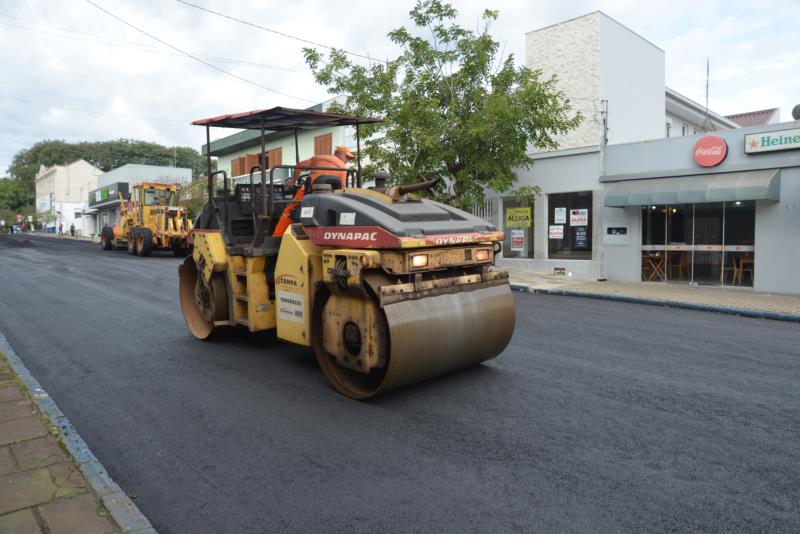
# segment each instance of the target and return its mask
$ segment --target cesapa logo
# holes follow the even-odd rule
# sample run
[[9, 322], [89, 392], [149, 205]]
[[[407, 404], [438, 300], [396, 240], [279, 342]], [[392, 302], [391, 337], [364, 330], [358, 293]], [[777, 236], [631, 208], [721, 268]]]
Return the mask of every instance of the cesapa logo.
[[326, 240], [336, 240], [359, 241], [377, 241], [378, 237], [378, 232], [347, 232], [325, 231], [322, 237]]

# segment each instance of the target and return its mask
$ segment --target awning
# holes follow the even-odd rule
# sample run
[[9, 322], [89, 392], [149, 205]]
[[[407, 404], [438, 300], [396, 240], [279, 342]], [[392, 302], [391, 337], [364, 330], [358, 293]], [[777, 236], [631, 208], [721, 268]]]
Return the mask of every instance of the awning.
[[698, 175], [651, 179], [633, 180], [615, 183], [608, 190], [605, 199], [605, 207], [615, 207], [666, 204], [682, 204], [729, 201], [760, 200], [779, 201], [780, 183], [780, 169], [768, 169], [765, 170]]

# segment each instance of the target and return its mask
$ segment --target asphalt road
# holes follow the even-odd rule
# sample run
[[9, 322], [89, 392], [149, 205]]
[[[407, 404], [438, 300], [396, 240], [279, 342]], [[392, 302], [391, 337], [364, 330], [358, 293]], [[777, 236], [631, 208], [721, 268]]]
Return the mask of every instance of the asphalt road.
[[282, 532], [525, 532], [800, 531], [800, 327], [796, 324], [597, 300], [516, 294], [517, 328], [511, 344], [501, 356], [481, 366], [363, 403], [345, 399], [328, 387], [309, 351], [278, 342], [270, 335], [231, 335], [210, 344], [194, 340], [184, 326], [177, 299], [177, 259], [170, 255], [143, 259], [80, 242], [0, 236], [0, 330], [113, 476], [161, 533]]

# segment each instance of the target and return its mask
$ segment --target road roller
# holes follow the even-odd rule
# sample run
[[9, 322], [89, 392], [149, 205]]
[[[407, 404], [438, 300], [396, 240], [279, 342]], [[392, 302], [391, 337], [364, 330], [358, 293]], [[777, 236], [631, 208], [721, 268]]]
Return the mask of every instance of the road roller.
[[[393, 186], [390, 174], [380, 173], [370, 187], [363, 186], [361, 162], [357, 157], [354, 168], [299, 160], [298, 131], [341, 126], [355, 127], [356, 153], [360, 152], [360, 126], [381, 119], [279, 107], [198, 120], [192, 124], [205, 126], [208, 167], [208, 197], [190, 233], [193, 250], [179, 268], [179, 296], [185, 322], [195, 338], [209, 340], [222, 329], [239, 327], [253, 332], [274, 330], [280, 340], [311, 348], [327, 380], [341, 394], [359, 400], [486, 361], [502, 352], [511, 338], [516, 318], [507, 272], [495, 268], [495, 255], [499, 252], [504, 234], [482, 219], [448, 205], [424, 198], [433, 181]], [[260, 130], [261, 150], [259, 160], [242, 179], [229, 181], [226, 171], [211, 171], [210, 131], [212, 127]], [[265, 137], [278, 132], [294, 133], [295, 165], [269, 165]]]

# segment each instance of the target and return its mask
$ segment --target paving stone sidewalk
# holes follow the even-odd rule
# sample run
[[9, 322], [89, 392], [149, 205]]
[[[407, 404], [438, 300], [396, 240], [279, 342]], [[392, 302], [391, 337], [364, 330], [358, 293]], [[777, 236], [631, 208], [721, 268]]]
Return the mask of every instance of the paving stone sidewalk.
[[72, 458], [64, 449], [37, 409], [29, 393], [10, 368], [4, 355], [0, 351], [0, 534], [69, 534], [120, 533], [121, 529], [112, 518], [100, 499], [92, 490]]
[[796, 295], [761, 293], [745, 288], [702, 287], [648, 282], [630, 283], [576, 279], [571, 277], [508, 269], [513, 287], [534, 292], [604, 298], [615, 300], [625, 300], [703, 309], [770, 318], [776, 318], [800, 321], [800, 296]]

